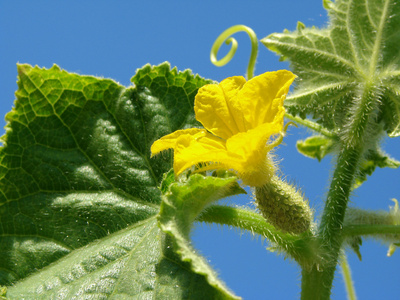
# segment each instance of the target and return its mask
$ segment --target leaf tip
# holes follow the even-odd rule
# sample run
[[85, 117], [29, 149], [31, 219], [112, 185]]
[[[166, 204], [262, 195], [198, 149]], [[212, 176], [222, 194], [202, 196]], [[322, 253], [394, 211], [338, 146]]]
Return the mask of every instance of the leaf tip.
[[26, 74], [32, 69], [32, 66], [28, 64], [19, 64], [18, 62], [17, 67], [17, 71], [19, 76]]
[[323, 3], [323, 7], [327, 10], [331, 9], [333, 4], [331, 0], [324, 0], [322, 1]]
[[306, 27], [305, 24], [299, 21], [297, 23], [297, 28], [296, 28], [299, 33], [301, 33], [303, 29], [307, 28]]

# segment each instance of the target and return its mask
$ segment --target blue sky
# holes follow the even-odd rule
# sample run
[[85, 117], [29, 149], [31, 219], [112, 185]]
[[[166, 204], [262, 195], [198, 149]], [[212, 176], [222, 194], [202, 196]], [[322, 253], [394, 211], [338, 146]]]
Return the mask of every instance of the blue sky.
[[[155, 65], [167, 61], [180, 70], [190, 69], [202, 76], [219, 81], [229, 76], [245, 74], [250, 50], [250, 41], [244, 33], [236, 34], [239, 46], [236, 56], [227, 66], [220, 68], [213, 66], [209, 60], [210, 47], [221, 32], [232, 25], [243, 24], [253, 28], [260, 39], [273, 32], [280, 32], [284, 29], [294, 30], [298, 20], [309, 26], [324, 26], [328, 20], [321, 1], [313, 0], [295, 1], [291, 0], [269, 1], [60, 1], [0, 1], [0, 115], [4, 116], [12, 108], [16, 87], [16, 63], [27, 63], [49, 68], [55, 63], [67, 71], [110, 78], [128, 87], [135, 70], [148, 63]], [[267, 243], [237, 231], [215, 226], [199, 225], [193, 233], [194, 244], [207, 258], [230, 288], [245, 299], [297, 299], [300, 292], [300, 272], [296, 264], [267, 251]], [[399, 279], [400, 251], [390, 258], [386, 257], [387, 247], [372, 241], [365, 241], [362, 247], [363, 261], [359, 261], [353, 253], [348, 254], [359, 299], [392, 298], [400, 293]], [[305, 192], [317, 214], [321, 211], [331, 172], [331, 157], [324, 159], [321, 163], [302, 156], [295, 149], [296, 140], [306, 138], [310, 133], [305, 130], [291, 127], [284, 145], [277, 150], [282, 172]], [[399, 170], [379, 169], [361, 188], [354, 192], [351, 205], [371, 209], [385, 209], [392, 204], [391, 198], [399, 198]], [[287, 63], [278, 62], [278, 57], [261, 45], [255, 74], [289, 67]], [[384, 150], [400, 160], [400, 139], [384, 139]], [[339, 271], [334, 283], [333, 299], [344, 299], [346, 295]], [[229, 203], [242, 205], [252, 203], [251, 197], [235, 197]], [[4, 133], [5, 120], [0, 118], [0, 136]]]

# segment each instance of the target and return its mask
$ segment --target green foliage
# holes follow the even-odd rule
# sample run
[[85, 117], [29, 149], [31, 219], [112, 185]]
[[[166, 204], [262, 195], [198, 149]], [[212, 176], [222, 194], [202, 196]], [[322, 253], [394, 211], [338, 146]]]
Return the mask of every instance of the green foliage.
[[319, 161], [328, 154], [333, 151], [334, 147], [334, 141], [330, 138], [320, 135], [316, 135], [318, 136], [313, 136], [308, 138], [304, 141], [298, 139], [296, 146], [298, 151], [304, 155], [311, 158], [315, 158]]
[[7, 287], [1, 286], [0, 287], [0, 298], [1, 300], [6, 299], [5, 296], [7, 292]]
[[172, 131], [197, 124], [194, 118], [193, 103], [197, 89], [210, 81], [192, 75], [189, 71], [179, 72], [163, 64], [157, 67], [145, 66], [132, 78], [135, 87], [126, 88], [111, 80], [68, 73], [55, 66], [48, 70], [26, 65], [18, 65], [19, 78], [16, 105], [7, 116], [6, 135], [2, 137], [4, 145], [0, 150], [0, 271], [0, 285], [9, 285], [6, 296], [11, 299], [73, 297], [106, 297], [118, 299], [136, 297], [203, 299], [204, 295], [212, 299], [220, 293], [200, 275], [196, 274], [171, 251], [171, 242], [158, 227], [156, 218], [161, 200], [161, 193], [158, 188], [165, 172], [171, 168], [171, 155], [167, 152], [151, 160], [149, 149], [154, 140]]
[[[256, 188], [256, 196], [266, 201], [259, 207], [268, 220], [251, 210], [209, 204], [221, 198], [243, 192], [233, 175], [226, 171], [215, 172], [209, 177], [188, 172], [178, 178], [173, 174], [171, 150], [150, 158], [150, 147], [155, 140], [175, 130], [202, 126], [195, 119], [193, 108], [194, 97], [200, 87], [211, 82], [187, 71], [179, 72], [165, 63], [155, 67], [147, 64], [132, 77], [133, 86], [126, 88], [111, 80], [68, 73], [55, 66], [48, 70], [19, 64], [15, 107], [6, 115], [7, 124], [0, 155], [0, 298], [14, 299], [63, 298], [235, 299], [206, 262], [190, 245], [190, 231], [195, 221], [225, 224], [258, 234], [268, 239], [274, 250], [296, 261], [302, 268], [302, 299], [326, 299], [330, 297], [333, 278], [344, 241], [360, 256], [361, 236], [369, 235], [390, 243], [389, 255], [398, 247], [400, 227], [398, 203], [388, 214], [347, 208], [352, 190], [360, 185], [378, 167], [398, 168], [400, 163], [383, 152], [378, 144], [384, 131], [391, 137], [400, 136], [400, 75], [398, 50], [400, 46], [400, 4], [392, 0], [338, 0], [334, 2], [323, 0], [330, 17], [328, 28], [308, 28], [300, 22], [294, 32], [275, 33], [261, 40], [267, 47], [281, 55], [281, 59], [290, 61], [293, 70], [299, 77], [294, 92], [285, 102], [292, 119], [322, 134], [297, 143], [298, 150], [305, 155], [320, 160], [329, 153], [337, 152], [337, 163], [318, 228], [314, 225], [311, 211], [300, 192], [284, 183], [273, 180], [262, 189]], [[322, 125], [303, 119], [310, 116]]]
[[400, 162], [392, 158], [380, 149], [375, 150], [369, 150], [364, 161], [361, 162], [359, 171], [358, 175], [355, 180], [355, 184], [354, 188], [359, 187], [363, 182], [367, 180], [367, 176], [372, 174], [375, 171], [376, 167], [383, 168], [387, 167], [395, 169], [400, 166]]
[[[353, 187], [354, 189], [359, 187], [363, 182], [367, 180], [367, 176], [372, 175], [377, 167], [382, 168], [386, 167], [395, 169], [400, 166], [400, 162], [392, 158], [378, 147], [374, 147], [366, 152], [364, 159], [360, 163], [358, 172]], [[296, 146], [299, 152], [304, 155], [311, 158], [315, 158], [319, 161], [328, 154], [334, 152], [337, 141], [335, 139], [321, 135], [318, 135], [310, 137], [305, 140], [298, 140]]]
[[198, 274], [204, 275], [211, 286], [215, 287], [220, 292], [222, 296], [228, 299], [237, 299], [217, 278], [213, 271], [202, 257], [195, 252], [190, 243], [189, 233], [193, 223], [196, 218], [207, 205], [219, 199], [229, 196], [246, 192], [236, 183], [236, 177], [221, 178], [215, 177], [208, 177], [198, 174], [191, 175], [187, 182], [171, 184], [168, 190], [163, 197], [163, 201], [161, 205], [159, 220], [161, 229], [172, 237], [176, 251], [180, 256], [183, 261], [190, 263], [192, 269]]
[[[340, 0], [333, 2], [324, 0], [324, 6], [327, 10], [331, 21], [326, 29], [306, 28], [301, 23], [294, 32], [275, 33], [268, 36], [262, 40], [263, 44], [271, 50], [279, 54], [283, 60], [289, 60], [294, 73], [299, 76], [294, 93], [285, 101], [290, 113], [299, 115], [303, 118], [310, 115], [331, 130], [351, 130], [343, 125], [350, 123], [358, 107], [366, 96], [372, 100], [370, 105], [375, 114], [376, 119], [392, 137], [400, 135], [400, 102], [399, 98], [400, 88], [399, 82], [400, 70], [398, 66], [398, 50], [400, 46], [400, 5], [394, 0], [358, 1]], [[352, 132], [355, 136], [358, 132]]]
[[[355, 208], [350, 208], [347, 210], [345, 220], [344, 219], [345, 230], [350, 233], [348, 238], [346, 239], [346, 243], [355, 251], [360, 260], [361, 260], [360, 246], [362, 245], [362, 239], [361, 234], [375, 239], [389, 245], [388, 256], [391, 256], [399, 244], [400, 238], [400, 225], [400, 214], [398, 202], [395, 198], [391, 200], [396, 204], [390, 208], [389, 212], [383, 211], [371, 211]], [[385, 225], [390, 225], [385, 228], [390, 230], [395, 229], [394, 232], [386, 232], [382, 230]], [[367, 232], [362, 232], [363, 229], [367, 229]], [[357, 231], [361, 229], [361, 232]]]
[[[296, 31], [271, 34], [262, 40], [265, 46], [279, 54], [282, 60], [289, 60], [293, 71], [299, 77], [293, 94], [288, 97], [285, 103], [290, 114], [299, 116], [304, 119], [309, 116], [322, 125], [318, 133], [328, 132], [327, 138], [310, 138], [304, 142], [299, 143], [299, 149], [303, 154], [320, 159], [334, 149], [337, 155], [335, 168], [316, 236], [321, 246], [323, 265], [317, 265], [310, 271], [303, 269], [302, 278], [302, 299], [330, 299], [332, 284], [343, 241], [342, 234], [347, 207], [352, 190], [359, 185], [378, 167], [397, 167], [398, 163], [380, 151], [379, 143], [385, 131], [391, 137], [400, 136], [400, 93], [399, 78], [400, 74], [398, 49], [400, 45], [400, 5], [394, 0], [380, 0], [366, 1], [338, 0], [334, 2], [326, 0], [322, 3], [328, 12], [330, 21], [326, 28], [308, 28], [299, 22]], [[360, 241], [354, 240], [349, 243], [358, 254]], [[310, 126], [313, 130], [318, 126]]]

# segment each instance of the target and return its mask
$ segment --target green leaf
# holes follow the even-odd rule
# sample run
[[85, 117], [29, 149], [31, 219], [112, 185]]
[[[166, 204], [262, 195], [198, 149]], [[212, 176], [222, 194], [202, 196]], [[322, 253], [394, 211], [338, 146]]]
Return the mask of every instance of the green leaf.
[[7, 116], [6, 135], [2, 137], [3, 145], [0, 150], [0, 285], [8, 286], [7, 295], [10, 299], [39, 298], [140, 298], [175, 299], [183, 298], [202, 299], [199, 290], [210, 299], [215, 299], [219, 292], [170, 252], [171, 246], [165, 234], [158, 229], [156, 217], [160, 209], [161, 195], [159, 188], [164, 173], [172, 167], [172, 158], [168, 151], [150, 160], [150, 144], [168, 132], [195, 125], [193, 102], [198, 88], [210, 81], [192, 75], [189, 71], [179, 72], [165, 63], [156, 67], [146, 66], [133, 77], [134, 87], [126, 88], [111, 80], [68, 73], [55, 66], [48, 70], [26, 65], [18, 65], [19, 78], [16, 105]]
[[364, 161], [362, 161], [360, 165], [358, 174], [355, 180], [354, 188], [358, 188], [363, 182], [367, 180], [367, 176], [372, 174], [375, 171], [376, 167], [383, 168], [387, 167], [395, 169], [400, 167], [400, 162], [390, 157], [390, 156], [380, 149], [375, 150], [369, 150]]
[[17, 283], [17, 285], [8, 289], [7, 294], [8, 299], [21, 299], [22, 296], [29, 299], [36, 299], [40, 296], [49, 299], [62, 297], [67, 299], [87, 297], [92, 298], [125, 299], [218, 299], [220, 293], [211, 287], [203, 277], [191, 271], [188, 263], [182, 262], [172, 250], [172, 245], [160, 231], [154, 216], [142, 222], [135, 224], [74, 251], [51, 266]]
[[320, 122], [328, 129], [348, 129], [343, 125], [352, 121], [352, 115], [366, 96], [373, 99], [372, 109], [376, 111], [376, 120], [383, 123], [384, 128], [391, 137], [400, 136], [400, 74], [398, 49], [400, 48], [400, 2], [393, 0], [362, 0], [358, 1], [344, 0], [338, 0], [334, 2], [324, 0], [324, 6], [328, 12], [330, 20], [328, 27], [320, 29], [314, 27], [306, 28], [302, 24], [293, 33], [286, 30], [282, 33], [275, 33], [263, 38], [262, 43], [271, 50], [279, 54], [283, 60], [289, 60], [294, 73], [299, 77], [293, 94], [288, 97], [285, 103], [290, 113], [299, 115], [304, 119], [308, 114]]
[[[371, 176], [377, 167], [382, 168], [386, 167], [395, 169], [400, 167], [400, 162], [392, 158], [381, 149], [376, 147], [367, 151], [364, 160], [360, 164], [358, 173], [355, 179], [355, 182], [353, 188], [358, 188], [363, 182], [367, 180], [367, 176]], [[308, 137], [305, 141], [301, 140], [297, 141], [296, 146], [299, 152], [308, 157], [318, 159], [319, 161], [326, 155], [334, 151], [335, 145], [335, 140], [332, 138], [320, 135]]]
[[217, 277], [205, 260], [195, 252], [190, 243], [189, 233], [194, 221], [207, 205], [215, 201], [225, 197], [246, 192], [236, 183], [237, 177], [220, 178], [216, 177], [208, 177], [198, 174], [191, 175], [187, 182], [170, 184], [168, 192], [163, 197], [159, 219], [161, 229], [168, 234], [172, 236], [176, 247], [176, 252], [180, 255], [182, 260], [189, 263], [193, 271], [200, 275], [204, 275], [208, 282], [219, 291], [228, 299], [237, 299], [223, 284]]
[[[205, 80], [197, 75], [195, 76], [188, 70], [179, 74], [175, 68], [171, 70], [168, 63], [164, 63], [155, 68], [147, 65], [137, 71], [137, 74], [130, 79], [139, 89], [149, 89], [153, 97], [159, 98], [159, 103], [153, 104], [161, 109], [165, 115], [164, 117], [165, 128], [160, 128], [151, 126], [151, 129], [161, 132], [161, 136], [182, 128], [203, 127], [195, 118], [193, 107], [194, 98], [197, 93], [198, 88], [206, 84], [214, 82], [210, 80]], [[160, 131], [165, 129], [165, 133]], [[160, 125], [155, 123], [155, 126]]]
[[87, 295], [94, 297], [107, 296], [112, 299], [121, 299], [118, 297], [153, 295], [156, 282], [156, 268], [159, 260], [161, 247], [159, 239], [160, 235], [155, 216], [106, 236], [81, 248], [75, 250], [49, 267], [17, 283], [17, 285], [8, 289], [7, 296], [12, 299], [19, 299], [23, 297], [30, 299], [35, 299], [39, 297], [44, 297], [50, 299], [62, 296], [66, 299]]
[[362, 261], [362, 257], [361, 253], [360, 248], [362, 245], [362, 240], [361, 236], [353, 236], [355, 237], [348, 238], [346, 242], [348, 242], [347, 243], [357, 256], [360, 261]]
[[334, 148], [334, 141], [330, 138], [324, 136], [318, 135], [316, 136], [308, 137], [305, 141], [301, 140], [297, 141], [296, 147], [299, 152], [304, 155], [311, 158], [315, 158], [319, 161], [328, 154], [332, 152]]
[[389, 212], [383, 211], [372, 211], [349, 207], [346, 213], [343, 226], [343, 234], [345, 238], [345, 242], [353, 249], [361, 261], [361, 255], [359, 250], [362, 243], [362, 236], [372, 238], [389, 245], [387, 256], [391, 256], [399, 245], [400, 237], [400, 214], [399, 205], [397, 199], [392, 199], [395, 205], [390, 208]]
[[0, 287], [0, 298], [1, 300], [6, 299], [5, 296], [7, 292], [7, 287], [1, 286]]

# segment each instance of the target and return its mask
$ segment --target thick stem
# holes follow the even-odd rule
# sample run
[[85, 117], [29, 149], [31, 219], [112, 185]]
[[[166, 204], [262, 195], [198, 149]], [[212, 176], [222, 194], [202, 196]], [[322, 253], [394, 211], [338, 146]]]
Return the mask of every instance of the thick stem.
[[310, 272], [303, 270], [302, 274], [303, 278], [302, 283], [302, 300], [310, 299], [321, 300], [330, 298], [331, 289], [335, 271], [342, 242], [342, 238], [341, 234], [344, 217], [354, 177], [357, 170], [357, 166], [362, 154], [359, 149], [349, 148], [351, 149], [344, 149], [338, 158], [337, 166], [333, 178], [319, 229], [318, 236], [321, 246], [321, 253], [323, 256], [323, 264], [314, 266]]
[[367, 143], [377, 139], [375, 128], [377, 123], [374, 118], [379, 101], [379, 94], [375, 88], [371, 85], [367, 84], [360, 92], [360, 97], [355, 99], [345, 123], [340, 152], [338, 156], [336, 168], [334, 172], [318, 231], [317, 238], [320, 244], [321, 254], [323, 261], [321, 265], [316, 264], [309, 273], [303, 269], [302, 288], [302, 299], [306, 300], [310, 299], [321, 300], [330, 298], [331, 290], [335, 272], [343, 239], [342, 235], [343, 223], [350, 194], [360, 161], [364, 152], [368, 147]]
[[326, 295], [326, 288], [322, 286], [321, 271], [315, 265], [312, 270], [302, 269], [302, 274], [301, 297], [302, 300], [309, 300], [313, 299], [317, 300], [324, 299], [329, 299], [329, 296], [324, 298], [319, 295]]

